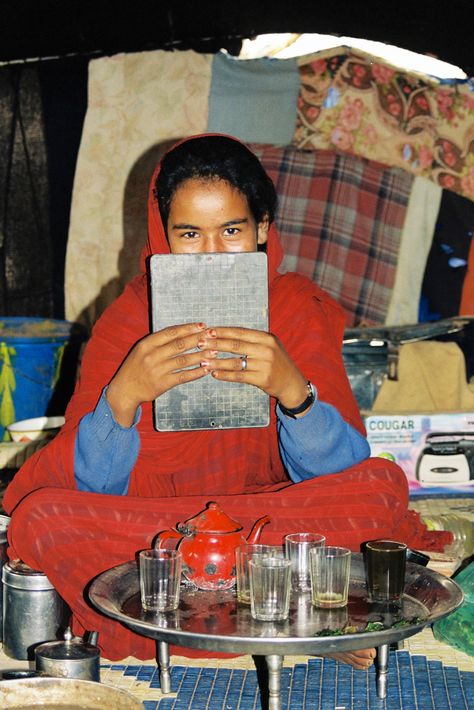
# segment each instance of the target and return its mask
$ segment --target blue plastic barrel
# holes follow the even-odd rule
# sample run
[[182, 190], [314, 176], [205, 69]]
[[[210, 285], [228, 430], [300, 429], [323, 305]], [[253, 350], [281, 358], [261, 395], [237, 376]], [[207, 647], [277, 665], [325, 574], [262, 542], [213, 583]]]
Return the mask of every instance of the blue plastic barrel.
[[61, 371], [61, 364], [65, 348], [74, 329], [74, 324], [67, 321], [34, 317], [0, 317], [0, 440], [7, 441], [9, 437], [6, 427], [15, 421], [46, 415], [48, 407]]

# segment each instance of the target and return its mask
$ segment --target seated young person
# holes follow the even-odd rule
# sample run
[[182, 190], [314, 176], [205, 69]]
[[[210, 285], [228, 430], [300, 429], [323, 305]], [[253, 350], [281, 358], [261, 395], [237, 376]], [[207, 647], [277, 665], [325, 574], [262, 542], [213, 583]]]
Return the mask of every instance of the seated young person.
[[[433, 541], [416, 515], [407, 510], [408, 495], [405, 475], [393, 462], [370, 458], [363, 424], [342, 363], [341, 349], [344, 326], [343, 312], [330, 296], [300, 274], [277, 272], [283, 255], [273, 221], [276, 205], [275, 188], [256, 157], [241, 143], [228, 137], [212, 135], [185, 139], [164, 156], [152, 179], [148, 202], [149, 234], [141, 265], [142, 271], [96, 323], [82, 362], [80, 379], [66, 413], [66, 423], [57, 438], [27, 461], [7, 489], [3, 504], [12, 517], [9, 533], [10, 555], [45, 573], [72, 609], [75, 633], [97, 629], [103, 656], [113, 660], [131, 655], [141, 658], [153, 658], [156, 643], [93, 611], [85, 592], [88, 582], [101, 571], [133, 558], [138, 550], [149, 546], [158, 532], [196, 514], [212, 499], [247, 528], [264, 512], [273, 518], [261, 537], [263, 542], [281, 543], [284, 533], [308, 529], [325, 533], [329, 544], [341, 544], [357, 551], [362, 540], [392, 536], [415, 547], [443, 546], [444, 538]], [[205, 323], [179, 324], [150, 335], [146, 257], [155, 253], [248, 252], [266, 248], [269, 280], [269, 332]], [[163, 433], [153, 429], [152, 402], [166, 391], [202, 377], [247, 383], [266, 392], [272, 401], [270, 426], [261, 428]], [[375, 653], [372, 649], [339, 655], [358, 669], [369, 666]], [[234, 354], [229, 358], [218, 357], [221, 351]]]

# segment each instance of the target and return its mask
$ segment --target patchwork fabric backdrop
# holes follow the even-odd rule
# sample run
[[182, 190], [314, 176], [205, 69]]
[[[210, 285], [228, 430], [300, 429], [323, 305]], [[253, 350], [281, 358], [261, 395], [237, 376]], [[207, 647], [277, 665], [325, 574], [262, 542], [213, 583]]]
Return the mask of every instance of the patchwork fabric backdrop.
[[320, 53], [311, 61], [300, 60], [301, 85], [298, 101], [298, 114], [293, 143], [299, 147], [325, 148], [334, 147], [402, 168], [431, 180], [474, 201], [474, 83], [470, 81], [439, 81], [397, 69], [369, 55], [345, 47]]
[[[437, 224], [443, 190], [448, 190], [469, 205], [466, 218], [474, 223], [474, 88], [471, 81], [441, 83], [429, 77], [403, 72], [372, 56], [344, 47], [294, 59], [238, 60], [222, 52], [217, 55], [160, 51], [127, 54], [91, 61], [89, 73], [89, 102], [76, 171], [66, 265], [66, 317], [91, 325], [137, 271], [139, 254], [146, 237], [146, 202], [148, 182], [159, 156], [175, 139], [206, 131], [229, 133], [248, 143], [265, 145], [260, 154], [277, 185], [281, 203], [279, 217], [286, 253], [285, 266], [309, 275], [341, 301], [347, 313], [348, 325], [417, 322], [425, 269]], [[462, 285], [469, 269], [472, 228], [463, 228], [461, 258], [452, 251], [445, 268], [457, 268], [458, 296], [456, 308], [471, 309], [474, 299]]]

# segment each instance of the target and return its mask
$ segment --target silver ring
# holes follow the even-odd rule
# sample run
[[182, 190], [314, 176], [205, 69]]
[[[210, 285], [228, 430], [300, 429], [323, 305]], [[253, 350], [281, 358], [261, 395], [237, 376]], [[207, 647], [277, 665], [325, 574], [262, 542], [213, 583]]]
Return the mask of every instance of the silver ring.
[[241, 370], [244, 371], [247, 369], [247, 355], [243, 355], [240, 359], [241, 359]]

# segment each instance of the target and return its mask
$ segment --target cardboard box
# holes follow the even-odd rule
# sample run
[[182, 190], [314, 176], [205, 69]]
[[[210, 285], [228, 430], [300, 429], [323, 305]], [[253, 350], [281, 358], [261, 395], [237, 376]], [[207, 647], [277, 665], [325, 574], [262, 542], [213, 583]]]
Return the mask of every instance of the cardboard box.
[[421, 494], [474, 493], [474, 413], [454, 412], [453, 413], [387, 414], [366, 413], [365, 423], [372, 456], [382, 456], [398, 463], [407, 476], [411, 495]]

